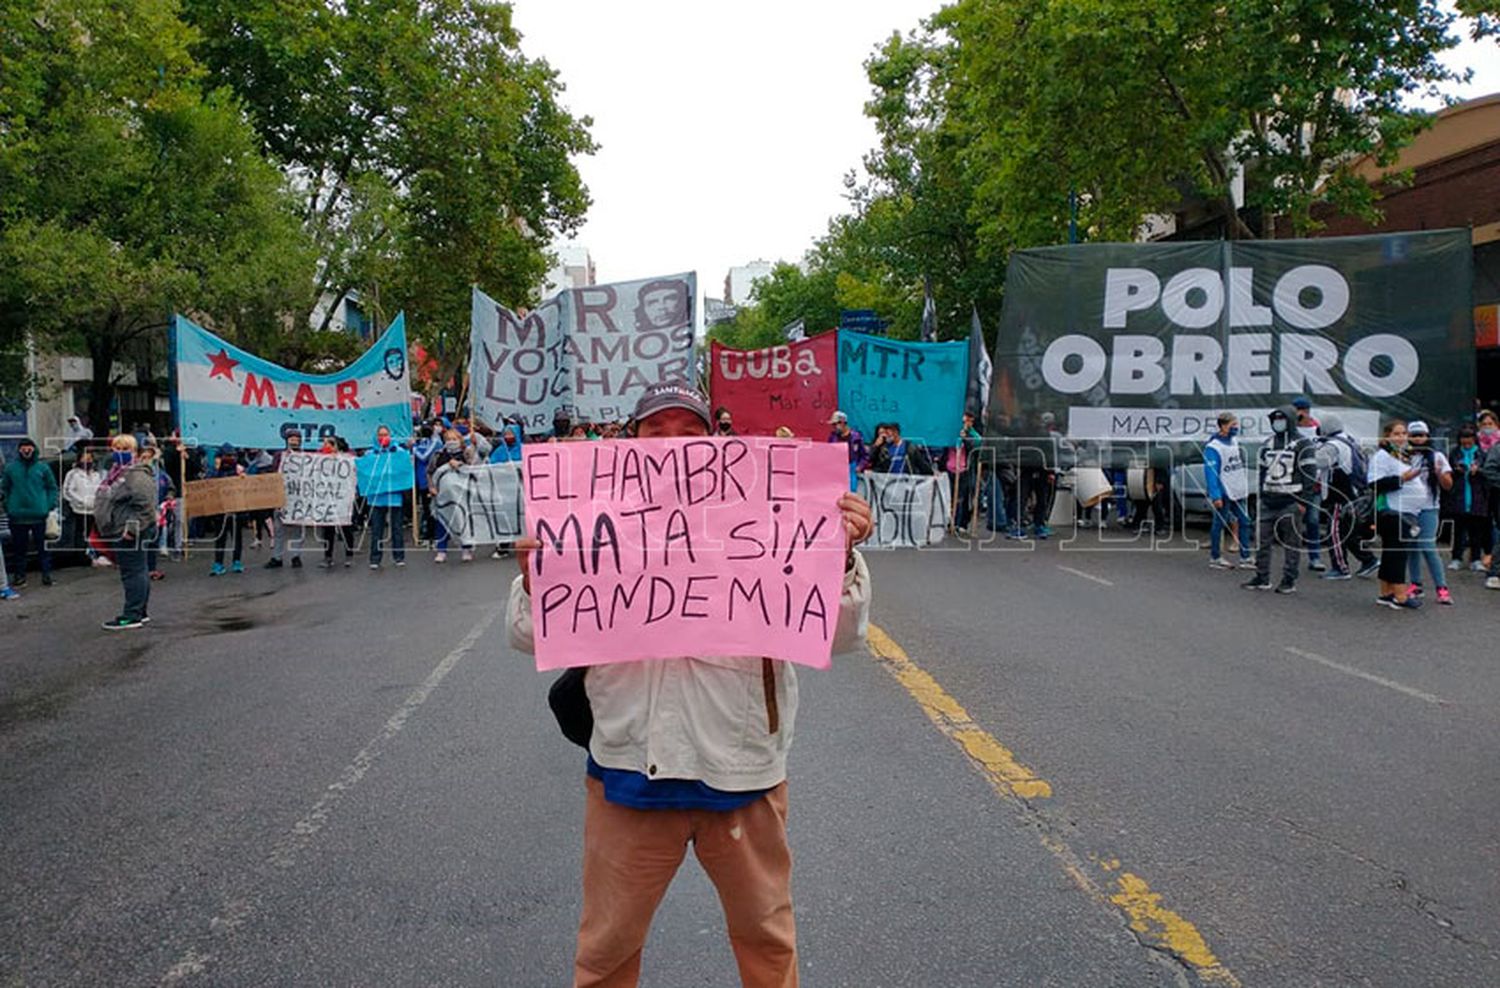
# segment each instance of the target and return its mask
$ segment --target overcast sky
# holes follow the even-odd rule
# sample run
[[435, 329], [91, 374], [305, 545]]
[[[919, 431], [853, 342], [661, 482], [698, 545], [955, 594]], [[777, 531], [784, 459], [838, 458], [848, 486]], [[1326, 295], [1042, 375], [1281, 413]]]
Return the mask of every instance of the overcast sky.
[[[561, 74], [565, 104], [576, 114], [592, 116], [600, 152], [577, 163], [595, 203], [577, 240], [591, 251], [601, 283], [696, 269], [703, 294], [718, 297], [729, 266], [759, 258], [797, 260], [844, 205], [842, 178], [876, 142], [873, 127], [861, 112], [870, 90], [861, 66], [875, 46], [895, 31], [907, 32], [940, 6], [939, 0], [912, 0], [708, 2], [701, 0], [514, 0], [514, 21], [528, 56], [543, 57]], [[1500, 90], [1500, 54], [1492, 42], [1481, 49], [1465, 44], [1452, 63], [1476, 68], [1476, 81], [1460, 95], [1467, 97]]]

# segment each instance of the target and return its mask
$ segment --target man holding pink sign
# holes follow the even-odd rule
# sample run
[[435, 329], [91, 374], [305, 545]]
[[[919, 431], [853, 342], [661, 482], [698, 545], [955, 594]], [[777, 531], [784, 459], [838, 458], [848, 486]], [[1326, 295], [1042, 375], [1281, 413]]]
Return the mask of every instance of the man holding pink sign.
[[536, 655], [539, 670], [589, 666], [585, 682], [593, 723], [587, 767], [582, 911], [575, 968], [576, 986], [635, 986], [650, 919], [691, 843], [720, 896], [743, 984], [756, 987], [797, 985], [797, 957], [786, 830], [786, 756], [792, 740], [798, 696], [793, 663], [827, 669], [832, 653], [860, 647], [867, 624], [870, 576], [856, 546], [871, 534], [870, 506], [848, 490], [845, 451], [826, 444], [745, 437], [709, 438], [713, 421], [706, 399], [688, 385], [663, 384], [648, 388], [635, 407], [633, 441], [528, 447], [524, 468], [528, 539], [517, 545], [521, 573], [512, 586], [508, 617], [513, 645]]

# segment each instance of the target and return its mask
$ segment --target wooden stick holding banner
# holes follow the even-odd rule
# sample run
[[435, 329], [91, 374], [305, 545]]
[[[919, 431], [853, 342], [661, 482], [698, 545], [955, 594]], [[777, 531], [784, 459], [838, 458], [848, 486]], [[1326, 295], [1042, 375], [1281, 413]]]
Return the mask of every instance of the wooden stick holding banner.
[[[971, 533], [977, 525], [981, 496], [983, 489], [983, 460], [977, 463], [975, 483], [971, 495], [971, 508], [970, 526]], [[992, 499], [999, 495], [991, 494]]]

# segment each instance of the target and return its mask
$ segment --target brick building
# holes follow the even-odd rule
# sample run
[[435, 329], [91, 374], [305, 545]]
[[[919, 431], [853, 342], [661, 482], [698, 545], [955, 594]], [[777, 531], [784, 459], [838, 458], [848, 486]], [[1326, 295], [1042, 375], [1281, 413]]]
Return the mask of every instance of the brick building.
[[1420, 134], [1390, 168], [1381, 169], [1368, 159], [1355, 165], [1357, 173], [1380, 186], [1387, 175], [1412, 172], [1408, 185], [1384, 185], [1380, 205], [1385, 217], [1376, 226], [1325, 211], [1317, 217], [1327, 225], [1317, 236], [1332, 236], [1460, 227], [1470, 228], [1474, 250], [1474, 296], [1478, 369], [1478, 395], [1488, 407], [1500, 407], [1500, 92], [1449, 107], [1438, 113], [1431, 127]]

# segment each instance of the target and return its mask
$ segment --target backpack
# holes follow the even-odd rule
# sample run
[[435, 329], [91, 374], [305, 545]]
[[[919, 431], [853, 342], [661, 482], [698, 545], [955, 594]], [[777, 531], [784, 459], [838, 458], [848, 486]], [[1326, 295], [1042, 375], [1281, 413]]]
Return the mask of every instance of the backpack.
[[1351, 465], [1348, 473], [1351, 489], [1356, 497], [1361, 495], [1369, 488], [1368, 473], [1368, 464], [1364, 453], [1358, 443], [1348, 436], [1343, 434], [1329, 438], [1329, 442], [1339, 442], [1347, 448], [1351, 455]]

